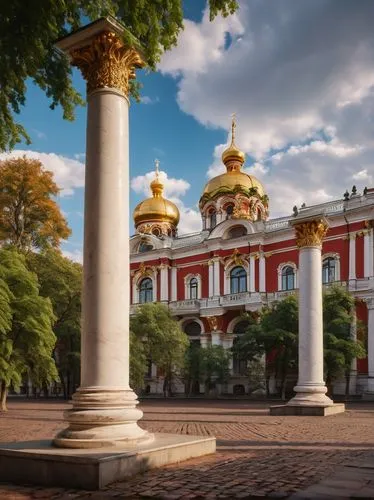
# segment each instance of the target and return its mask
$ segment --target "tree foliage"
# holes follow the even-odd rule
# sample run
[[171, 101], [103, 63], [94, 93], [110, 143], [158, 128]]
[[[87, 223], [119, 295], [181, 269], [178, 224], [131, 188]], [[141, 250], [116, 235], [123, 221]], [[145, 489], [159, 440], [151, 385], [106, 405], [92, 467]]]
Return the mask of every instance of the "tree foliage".
[[[171, 48], [177, 43], [178, 35], [183, 28], [183, 17], [182, 0], [98, 0], [92, 1], [72, 0], [68, 1], [44, 0], [34, 0], [31, 8], [25, 8], [25, 3], [21, 0], [1, 2], [0, 16], [0, 150], [11, 148], [23, 139], [30, 143], [30, 139], [24, 127], [14, 120], [14, 113], [18, 114], [25, 103], [28, 82], [33, 82], [42, 89], [50, 100], [51, 109], [61, 105], [64, 119], [73, 120], [75, 106], [83, 103], [82, 98], [72, 85], [70, 65], [66, 57], [53, 48], [56, 40], [79, 28], [89, 20], [93, 21], [102, 16], [112, 15], [122, 22], [142, 45], [147, 66], [154, 70], [162, 52]], [[234, 12], [238, 6], [237, 0], [208, 0], [211, 21], [218, 14], [226, 16]], [[136, 95], [136, 85], [133, 90]]]
[[353, 360], [356, 358], [363, 358], [367, 355], [362, 342], [351, 337], [351, 326], [354, 319], [354, 314], [355, 302], [350, 293], [341, 287], [333, 286], [324, 293], [323, 306], [324, 338], [324, 354], [325, 376], [327, 386], [331, 393], [331, 387], [334, 380], [344, 377], [346, 378], [346, 395], [349, 395], [349, 383]]
[[231, 356], [229, 351], [225, 350], [221, 345], [209, 345], [208, 346], [200, 350], [201, 378], [205, 385], [205, 391], [208, 395], [212, 389], [214, 389], [217, 383], [221, 384], [227, 382], [229, 375], [229, 364]]
[[41, 163], [37, 160], [21, 157], [0, 162], [0, 241], [12, 245], [20, 250], [44, 249], [50, 247], [58, 247], [61, 240], [67, 238], [71, 232], [64, 217], [57, 203], [53, 198], [58, 194], [59, 190], [53, 179], [52, 172], [44, 170]]
[[27, 263], [29, 268], [37, 274], [40, 287], [40, 295], [49, 298], [52, 304], [55, 318], [53, 330], [57, 338], [55, 357], [65, 397], [69, 397], [79, 383], [80, 373], [80, 346], [81, 324], [81, 301], [82, 279], [82, 266], [63, 256], [58, 250], [49, 249], [42, 253], [31, 253], [27, 255]]
[[166, 392], [171, 393], [172, 382], [174, 377], [179, 374], [184, 364], [185, 358], [185, 352], [189, 344], [187, 336], [181, 329], [177, 320], [171, 316], [169, 309], [161, 303], [148, 303], [139, 306], [135, 315], [130, 318], [130, 329], [133, 334], [144, 343], [144, 353], [147, 358], [157, 365], [158, 368], [164, 372], [165, 380], [165, 388]]
[[40, 387], [58, 379], [57, 371], [52, 355], [56, 339], [52, 329], [54, 317], [51, 301], [39, 295], [39, 287], [36, 275], [27, 269], [24, 256], [12, 249], [1, 249], [0, 254], [0, 265], [1, 269], [3, 297], [8, 297], [8, 303], [6, 307], [6, 315], [7, 323], [2, 321], [3, 327], [0, 332], [0, 377], [2, 410], [6, 409], [6, 397], [9, 386], [17, 388], [21, 384], [23, 376], [27, 374], [35, 385]]

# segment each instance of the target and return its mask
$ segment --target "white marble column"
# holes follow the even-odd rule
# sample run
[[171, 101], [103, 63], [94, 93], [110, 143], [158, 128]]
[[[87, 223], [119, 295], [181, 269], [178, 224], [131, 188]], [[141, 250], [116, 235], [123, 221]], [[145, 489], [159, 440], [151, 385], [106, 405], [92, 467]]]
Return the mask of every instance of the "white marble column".
[[366, 278], [371, 277], [374, 275], [373, 268], [373, 230], [370, 228], [366, 234], [364, 236], [364, 275]]
[[175, 266], [174, 265], [171, 269], [171, 301], [177, 301], [177, 267]]
[[349, 245], [349, 280], [355, 280], [356, 278], [356, 234], [350, 234]]
[[259, 292], [265, 292], [266, 290], [266, 265], [265, 256], [263, 252], [261, 252], [259, 258]]
[[163, 301], [168, 301], [169, 299], [169, 266], [165, 264], [161, 264], [160, 269], [160, 300]]
[[61, 432], [54, 441], [57, 446], [75, 448], [89, 448], [113, 445], [117, 443], [136, 443], [149, 437], [148, 433], [138, 426], [137, 422], [142, 416], [142, 412], [136, 408], [137, 398], [129, 385], [129, 277], [129, 173], [128, 74], [141, 65], [141, 60], [136, 51], [125, 47], [120, 36], [108, 31], [85, 34], [84, 30], [71, 36], [65, 39], [65, 49], [72, 58], [72, 64], [79, 67], [87, 81], [87, 114], [84, 243], [81, 361], [81, 385], [73, 396], [73, 408], [63, 415], [70, 426]]
[[213, 269], [213, 295], [217, 297], [220, 296], [220, 263], [219, 258], [215, 258], [214, 260]]
[[324, 362], [323, 343], [322, 275], [321, 249], [323, 238], [327, 230], [327, 224], [324, 219], [307, 221], [294, 225], [296, 236], [296, 241], [299, 248], [299, 338], [298, 382], [295, 388], [296, 396], [289, 401], [287, 405], [328, 406], [333, 405], [333, 401], [326, 396], [327, 389], [323, 377]]
[[368, 299], [366, 300], [368, 311], [368, 350], [367, 354], [368, 360], [368, 383], [367, 392], [374, 396], [374, 299]]

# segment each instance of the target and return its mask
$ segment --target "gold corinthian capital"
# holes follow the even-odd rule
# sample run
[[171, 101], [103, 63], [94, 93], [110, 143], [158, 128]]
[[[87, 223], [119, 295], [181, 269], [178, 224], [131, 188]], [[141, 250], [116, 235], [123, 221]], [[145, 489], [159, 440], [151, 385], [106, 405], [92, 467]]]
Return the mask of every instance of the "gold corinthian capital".
[[72, 65], [78, 67], [81, 71], [83, 76], [87, 82], [87, 95], [95, 90], [105, 88], [113, 88], [118, 90], [128, 97], [129, 90], [129, 80], [135, 78], [135, 68], [141, 68], [144, 63], [138, 51], [134, 48], [124, 45], [124, 43], [115, 33], [108, 31], [104, 31], [95, 37], [89, 45], [78, 49], [72, 50], [70, 54]]
[[321, 219], [309, 221], [294, 225], [296, 236], [296, 243], [299, 248], [305, 247], [318, 246], [322, 246], [322, 242], [325, 235], [328, 229], [328, 226], [324, 220]]

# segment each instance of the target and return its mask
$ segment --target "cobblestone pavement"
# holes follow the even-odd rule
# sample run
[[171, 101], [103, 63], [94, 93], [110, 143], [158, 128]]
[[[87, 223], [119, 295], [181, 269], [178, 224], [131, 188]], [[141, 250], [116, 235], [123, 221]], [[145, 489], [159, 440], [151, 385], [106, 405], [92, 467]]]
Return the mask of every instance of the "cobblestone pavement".
[[[101, 492], [93, 492], [0, 484], [0, 500], [52, 499], [59, 500], [79, 499], [142, 498], [177, 499], [228, 498], [286, 498], [297, 492], [332, 476], [343, 465], [350, 465], [363, 461], [374, 461], [374, 404], [360, 403], [349, 405], [346, 413], [328, 417], [277, 417], [268, 415], [268, 405], [242, 401], [164, 400], [146, 400], [141, 406], [145, 414], [141, 425], [149, 431], [217, 436], [217, 453], [212, 455], [161, 468], [140, 474], [129, 480], [111, 485]], [[9, 413], [0, 414], [0, 442], [48, 439], [63, 427], [62, 412], [68, 405], [61, 403], [12, 400], [9, 405]]]

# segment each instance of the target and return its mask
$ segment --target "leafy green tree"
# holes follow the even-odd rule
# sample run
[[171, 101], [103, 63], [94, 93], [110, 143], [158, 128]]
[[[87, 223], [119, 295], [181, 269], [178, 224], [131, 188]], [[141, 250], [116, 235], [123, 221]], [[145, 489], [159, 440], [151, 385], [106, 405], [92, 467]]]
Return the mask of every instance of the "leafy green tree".
[[201, 377], [205, 385], [205, 392], [208, 396], [211, 391], [215, 389], [217, 383], [221, 384], [227, 382], [230, 373], [229, 370], [229, 364], [231, 356], [230, 351], [224, 349], [223, 346], [213, 345], [208, 345], [208, 346], [200, 350]]
[[82, 279], [82, 265], [64, 257], [59, 250], [50, 249], [42, 253], [31, 253], [27, 255], [28, 268], [37, 274], [40, 287], [39, 295], [50, 298], [52, 304], [55, 318], [53, 329], [57, 339], [54, 355], [63, 389], [65, 398], [69, 398], [79, 383], [80, 377], [80, 346], [81, 324], [81, 301]]
[[[8, 2], [2, 2], [0, 12], [0, 150], [11, 148], [23, 139], [30, 143], [30, 139], [24, 127], [14, 120], [14, 113], [18, 114], [26, 99], [27, 82], [32, 81], [44, 91], [51, 102], [50, 106], [52, 110], [58, 105], [62, 106], [64, 119], [73, 120], [75, 106], [83, 103], [82, 98], [72, 86], [71, 69], [67, 58], [55, 50], [53, 46], [56, 40], [79, 28], [84, 23], [110, 14], [120, 20], [140, 42], [144, 49], [145, 60], [148, 67], [154, 70], [162, 52], [171, 48], [177, 43], [178, 35], [183, 28], [183, 17], [182, 0], [94, 0], [89, 1], [73, 0], [66, 2], [51, 0], [39, 0], [33, 3], [31, 8], [25, 8], [25, 3], [21, 0], [13, 0]], [[219, 13], [226, 16], [235, 11], [238, 5], [236, 0], [208, 0], [211, 20]], [[132, 93], [137, 94], [136, 85]]]
[[[50, 300], [39, 295], [39, 287], [36, 275], [27, 269], [24, 256], [12, 249], [0, 249], [1, 272], [3, 283], [1, 288], [4, 300], [10, 300], [6, 306], [5, 318], [9, 323], [2, 321], [2, 328], [0, 332], [0, 366], [1, 410], [6, 410], [6, 401], [8, 390], [10, 386], [18, 388], [22, 381], [23, 376], [28, 375], [35, 386], [41, 387], [45, 384], [49, 384], [58, 379], [57, 370], [52, 355], [56, 339], [52, 329], [54, 318], [52, 306]], [[11, 318], [8, 314], [11, 310]]]
[[297, 367], [298, 341], [298, 302], [296, 296], [292, 295], [287, 297], [283, 300], [275, 303], [264, 311], [261, 322], [261, 327], [263, 332], [264, 338], [263, 342], [268, 346], [272, 346], [276, 353], [275, 360], [276, 377], [281, 379], [281, 384], [280, 390], [282, 399], [286, 399], [286, 383], [288, 374]]
[[61, 239], [66, 239], [71, 233], [66, 221], [62, 214], [60, 209], [54, 198], [58, 194], [59, 189], [54, 181], [52, 172], [46, 171], [40, 161], [20, 157], [0, 162], [0, 242], [12, 245], [19, 250], [27, 251], [59, 246]]
[[189, 396], [194, 393], [198, 392], [196, 388], [199, 384], [201, 380], [201, 362], [202, 358], [201, 353], [202, 348], [198, 343], [191, 342], [185, 353], [185, 361], [182, 373], [183, 378], [185, 385], [185, 393]]
[[[242, 318], [248, 321], [248, 327], [245, 332], [245, 333], [237, 337], [237, 339], [232, 348], [233, 354], [239, 357], [247, 362], [249, 383], [251, 383], [252, 375], [251, 367], [260, 364], [264, 365], [264, 373], [266, 388], [266, 395], [270, 396], [269, 385], [269, 380], [272, 374], [275, 374], [275, 370], [274, 363], [270, 361], [270, 357], [275, 349], [273, 336], [267, 331], [264, 331], [261, 323], [263, 314], [267, 312], [268, 308], [264, 308], [258, 317], [255, 317], [251, 314], [244, 314]], [[265, 356], [266, 361], [264, 364], [262, 360]]]
[[177, 320], [171, 316], [169, 309], [165, 305], [158, 303], [149, 303], [139, 306], [135, 315], [130, 318], [130, 329], [136, 337], [144, 342], [144, 350], [146, 357], [156, 364], [159, 369], [163, 371], [165, 379], [164, 386], [164, 392], [171, 395], [172, 391], [172, 384], [174, 377], [179, 375], [184, 365], [185, 359], [185, 352], [189, 344], [187, 336], [181, 329]]
[[144, 380], [147, 370], [148, 365], [144, 342], [134, 333], [130, 331], [130, 386], [136, 391], [141, 390], [144, 386]]
[[351, 338], [351, 327], [354, 317], [355, 301], [349, 292], [341, 287], [333, 286], [324, 293], [323, 304], [324, 344], [324, 354], [325, 374], [326, 384], [330, 393], [332, 393], [332, 387], [334, 380], [345, 377], [346, 383], [346, 395], [349, 395], [349, 388], [351, 369], [353, 360], [357, 358], [365, 358], [366, 352], [363, 343], [359, 340]]

